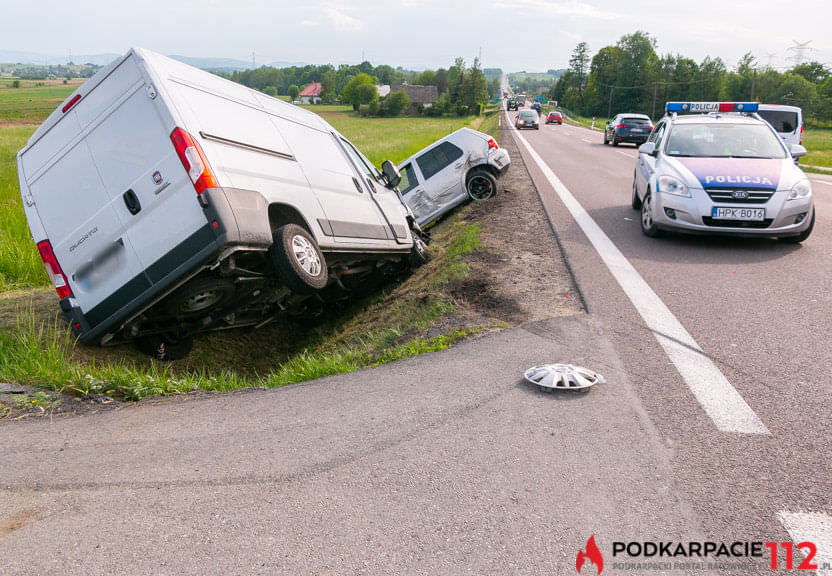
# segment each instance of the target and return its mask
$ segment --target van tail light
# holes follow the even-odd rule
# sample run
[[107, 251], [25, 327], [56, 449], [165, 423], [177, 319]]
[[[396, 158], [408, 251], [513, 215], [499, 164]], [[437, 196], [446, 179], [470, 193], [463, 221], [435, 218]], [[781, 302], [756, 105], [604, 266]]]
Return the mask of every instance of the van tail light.
[[55, 256], [50, 242], [46, 240], [37, 244], [38, 251], [46, 268], [47, 273], [61, 300], [69, 296], [73, 295], [68, 283], [67, 277], [63, 272]]
[[181, 128], [175, 128], [170, 136], [175, 149], [195, 188], [197, 194], [201, 194], [205, 189], [210, 188], [218, 187], [216, 178], [208, 163], [202, 150], [198, 143], [193, 138], [193, 137]]
[[804, 128], [802, 123], [800, 127], [800, 137], [799, 144], [802, 145], [803, 137], [803, 132]]
[[492, 149], [496, 150], [500, 148], [499, 147], [496, 141], [493, 138], [488, 141], [488, 147], [490, 151]]

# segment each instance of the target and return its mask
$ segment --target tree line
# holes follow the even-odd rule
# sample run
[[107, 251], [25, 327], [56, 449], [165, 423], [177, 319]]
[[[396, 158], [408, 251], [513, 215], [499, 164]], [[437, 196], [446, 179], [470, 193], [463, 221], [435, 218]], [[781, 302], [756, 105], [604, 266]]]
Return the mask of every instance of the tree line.
[[578, 115], [606, 118], [622, 111], [647, 114], [655, 119], [663, 115], [665, 101], [758, 101], [763, 103], [796, 105], [803, 108], [805, 121], [810, 124], [826, 124], [832, 121], [832, 74], [829, 68], [818, 62], [801, 63], [785, 71], [761, 65], [751, 53], [744, 54], [734, 69], [729, 69], [722, 59], [708, 56], [698, 63], [690, 58], [672, 54], [658, 55], [656, 40], [646, 32], [638, 31], [621, 37], [615, 45], [605, 46], [592, 56], [587, 42], [580, 42], [572, 52], [568, 68], [558, 79], [547, 96]]
[[234, 72], [224, 75], [229, 79], [271, 95], [290, 95], [294, 101], [302, 88], [312, 82], [320, 82], [322, 90], [321, 98], [325, 102], [339, 101], [350, 104], [357, 110], [362, 106], [370, 107], [371, 113], [395, 115], [410, 105], [400, 96], [395, 96], [392, 102], [380, 99], [375, 89], [375, 85], [393, 85], [407, 83], [412, 85], [435, 86], [440, 99], [430, 107], [424, 109], [424, 113], [434, 115], [480, 113], [485, 102], [490, 98], [499, 97], [501, 69], [487, 69], [490, 81], [476, 58], [470, 66], [461, 58], [456, 58], [452, 66], [434, 70], [412, 71], [385, 65], [373, 66], [368, 60], [358, 65], [312, 65], [281, 68], [267, 67]]

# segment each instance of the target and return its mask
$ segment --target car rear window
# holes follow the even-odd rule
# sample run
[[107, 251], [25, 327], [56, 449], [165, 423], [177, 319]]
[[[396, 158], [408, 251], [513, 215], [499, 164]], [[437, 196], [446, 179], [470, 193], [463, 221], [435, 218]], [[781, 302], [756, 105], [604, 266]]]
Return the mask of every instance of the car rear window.
[[798, 115], [796, 112], [775, 110], [761, 110], [757, 113], [768, 122], [777, 132], [786, 133], [794, 132], [798, 126]]
[[647, 118], [633, 117], [625, 117], [621, 119], [622, 124], [635, 125], [648, 125], [652, 122]]
[[448, 142], [444, 142], [420, 156], [416, 160], [426, 181], [434, 175], [442, 170], [463, 155], [463, 151], [452, 143]]

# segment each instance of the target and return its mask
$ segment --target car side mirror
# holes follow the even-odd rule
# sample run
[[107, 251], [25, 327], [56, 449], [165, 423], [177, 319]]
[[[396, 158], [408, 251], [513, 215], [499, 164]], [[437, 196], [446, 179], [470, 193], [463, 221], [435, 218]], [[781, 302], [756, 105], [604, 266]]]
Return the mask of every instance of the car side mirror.
[[395, 165], [391, 161], [387, 160], [382, 163], [382, 172], [388, 184], [392, 188], [396, 188], [401, 181], [401, 176], [399, 171]]
[[789, 148], [791, 156], [794, 158], [799, 158], [807, 155], [807, 149], [803, 146], [799, 144], [792, 144]]
[[656, 146], [654, 142], [647, 142], [639, 146], [638, 150], [640, 154], [646, 154], [652, 156], [657, 156], [657, 150]]

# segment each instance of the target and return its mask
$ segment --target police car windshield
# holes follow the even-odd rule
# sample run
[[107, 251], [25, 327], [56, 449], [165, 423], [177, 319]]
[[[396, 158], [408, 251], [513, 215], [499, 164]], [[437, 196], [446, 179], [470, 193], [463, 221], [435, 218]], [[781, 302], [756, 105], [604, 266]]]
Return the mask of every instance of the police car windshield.
[[761, 124], [725, 124], [704, 123], [700, 124], [676, 124], [670, 134], [665, 150], [665, 155], [680, 157], [750, 158], [785, 158], [785, 151], [777, 136], [766, 126]]

